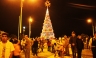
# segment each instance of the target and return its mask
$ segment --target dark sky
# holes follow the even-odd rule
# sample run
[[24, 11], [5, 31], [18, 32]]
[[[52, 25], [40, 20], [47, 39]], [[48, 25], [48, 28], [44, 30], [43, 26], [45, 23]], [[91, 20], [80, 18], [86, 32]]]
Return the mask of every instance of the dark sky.
[[[95, 21], [96, 17], [96, 1], [94, 0], [49, 0], [51, 3], [51, 7], [49, 8], [51, 21], [53, 26], [54, 32], [56, 36], [57, 37], [65, 35], [63, 34], [70, 35], [73, 30], [78, 34], [84, 33], [85, 34], [92, 35], [92, 25], [87, 23], [86, 20], [86, 19], [91, 18]], [[10, 34], [16, 34], [17, 36], [18, 30], [18, 23], [20, 12], [20, 0], [0, 0], [0, 30], [2, 30], [8, 32]], [[28, 34], [28, 19], [30, 16], [35, 20], [32, 23], [32, 37], [40, 36], [41, 31], [42, 33], [42, 28], [45, 16], [46, 8], [44, 4], [44, 2], [47, 0], [37, 0], [37, 2], [35, 3], [30, 2], [29, 4], [28, 0], [26, 0], [24, 1], [23, 10], [23, 26], [26, 26], [26, 29], [25, 34]], [[79, 4], [81, 5], [76, 5]], [[86, 6], [81, 6], [84, 5]], [[93, 7], [90, 7], [91, 6]]]

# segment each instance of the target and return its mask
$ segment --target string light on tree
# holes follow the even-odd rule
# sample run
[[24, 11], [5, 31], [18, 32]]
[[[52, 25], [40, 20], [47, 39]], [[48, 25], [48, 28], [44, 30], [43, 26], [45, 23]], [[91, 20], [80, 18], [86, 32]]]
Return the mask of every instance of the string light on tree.
[[45, 38], [46, 39], [50, 39], [55, 37], [54, 34], [52, 24], [50, 19], [48, 7], [50, 7], [51, 3], [47, 0], [45, 3], [45, 7], [46, 5], [47, 7], [45, 18], [43, 25], [42, 34], [41, 32], [41, 37]]

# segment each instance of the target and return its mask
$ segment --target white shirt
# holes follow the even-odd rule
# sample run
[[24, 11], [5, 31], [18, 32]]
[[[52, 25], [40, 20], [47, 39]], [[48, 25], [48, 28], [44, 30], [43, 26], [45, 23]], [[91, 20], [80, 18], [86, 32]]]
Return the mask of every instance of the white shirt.
[[[92, 47], [92, 39], [95, 38], [96, 39], [95, 37], [91, 38], [90, 37], [89, 43], [89, 47]], [[93, 45], [93, 47], [94, 47], [94, 46]]]
[[92, 38], [90, 38], [89, 43], [89, 47], [93, 46], [92, 45]]
[[24, 46], [25, 46], [26, 40], [21, 40], [21, 45]]
[[5, 44], [5, 58], [9, 58], [10, 56], [10, 54], [13, 50], [14, 52], [14, 47], [12, 43], [8, 41], [6, 42], [8, 43], [2, 44], [4, 43], [0, 42], [0, 58], [2, 58], [2, 53], [3, 47]]

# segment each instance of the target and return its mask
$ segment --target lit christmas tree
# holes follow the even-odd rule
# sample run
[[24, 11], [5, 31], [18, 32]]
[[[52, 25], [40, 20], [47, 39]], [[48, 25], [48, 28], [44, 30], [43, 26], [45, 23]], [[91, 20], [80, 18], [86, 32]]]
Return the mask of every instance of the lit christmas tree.
[[43, 25], [42, 34], [41, 32], [41, 37], [45, 38], [43, 39], [48, 39], [55, 38], [53, 29], [52, 24], [50, 19], [48, 7], [50, 7], [50, 2], [47, 0], [45, 3], [45, 4], [47, 7], [45, 18]]

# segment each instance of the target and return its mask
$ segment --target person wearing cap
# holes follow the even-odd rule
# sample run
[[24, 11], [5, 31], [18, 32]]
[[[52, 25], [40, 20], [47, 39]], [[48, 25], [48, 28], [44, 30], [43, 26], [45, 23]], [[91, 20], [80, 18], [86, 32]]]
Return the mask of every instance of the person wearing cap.
[[77, 38], [75, 32], [73, 31], [71, 35], [72, 35], [70, 38], [69, 42], [71, 45], [72, 52], [73, 56], [73, 58], [76, 58], [76, 40]]
[[96, 31], [94, 34], [94, 37], [90, 39], [89, 43], [89, 47], [91, 47], [93, 56], [93, 58], [96, 58]]
[[13, 45], [10, 41], [9, 43], [8, 37], [8, 34], [7, 33], [3, 33], [2, 36], [0, 44], [0, 58], [12, 58], [13, 54], [14, 49], [15, 50]]

